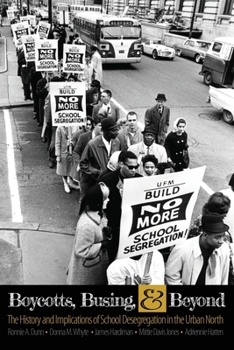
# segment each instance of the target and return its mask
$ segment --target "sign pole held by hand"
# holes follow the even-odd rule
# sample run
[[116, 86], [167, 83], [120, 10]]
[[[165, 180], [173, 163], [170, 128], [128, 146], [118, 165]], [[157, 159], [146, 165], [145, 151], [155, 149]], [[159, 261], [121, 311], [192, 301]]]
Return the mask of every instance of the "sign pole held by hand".
[[149, 271], [152, 259], [153, 252], [152, 251], [148, 253], [147, 256], [146, 265], [145, 263], [144, 277], [148, 275], [149, 273]]

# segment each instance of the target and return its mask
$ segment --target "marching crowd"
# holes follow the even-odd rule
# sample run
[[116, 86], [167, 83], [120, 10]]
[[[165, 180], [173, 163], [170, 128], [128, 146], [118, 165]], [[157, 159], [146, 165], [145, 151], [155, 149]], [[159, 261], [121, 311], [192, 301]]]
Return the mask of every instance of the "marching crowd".
[[[102, 88], [103, 82], [102, 60], [97, 48], [93, 46], [90, 53], [86, 52], [84, 72], [77, 74], [64, 74], [61, 66], [58, 72], [37, 72], [34, 62], [26, 62], [23, 49], [18, 50], [18, 74], [22, 78], [25, 100], [33, 99], [34, 120], [41, 129], [41, 140], [46, 143], [49, 167], [54, 168], [61, 181], [66, 194], [75, 189], [80, 197], [80, 209], [71, 257], [67, 272], [67, 284], [91, 285], [106, 284], [163, 284], [194, 285], [225, 285], [233, 283], [233, 274], [232, 263], [233, 255], [232, 248], [234, 232], [234, 174], [230, 177], [229, 190], [215, 192], [204, 205], [199, 216], [191, 226], [187, 239], [168, 249], [155, 250], [150, 253], [120, 259], [116, 259], [119, 241], [123, 184], [126, 179], [148, 176], [155, 176], [171, 172], [189, 171], [188, 135], [186, 131], [187, 121], [182, 117], [175, 119], [172, 132], [167, 132], [170, 125], [170, 109], [166, 105], [166, 95], [159, 92], [155, 98], [156, 103], [145, 111], [144, 122], [142, 126], [136, 111], [129, 111], [126, 117], [121, 117], [119, 106], [113, 102], [111, 90]], [[51, 113], [50, 92], [50, 83], [60, 81], [84, 81], [86, 88], [86, 123], [82, 127], [68, 126], [53, 126]], [[63, 44], [68, 43], [85, 45], [76, 33], [67, 38], [65, 28], [53, 25], [49, 37], [58, 40], [60, 62], [63, 54]]]

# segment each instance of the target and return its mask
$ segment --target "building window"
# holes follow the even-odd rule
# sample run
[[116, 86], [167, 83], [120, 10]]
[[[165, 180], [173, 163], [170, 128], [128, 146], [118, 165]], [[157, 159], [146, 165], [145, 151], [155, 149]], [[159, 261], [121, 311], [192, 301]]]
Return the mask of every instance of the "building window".
[[199, 8], [198, 9], [198, 13], [203, 13], [204, 12], [205, 4], [206, 1], [204, 0], [200, 0]]
[[184, 0], [180, 0], [179, 2], [179, 6], [178, 11], [182, 11], [183, 10], [183, 6]]
[[226, 0], [225, 3], [223, 15], [231, 15], [233, 7], [233, 2], [234, 0]]

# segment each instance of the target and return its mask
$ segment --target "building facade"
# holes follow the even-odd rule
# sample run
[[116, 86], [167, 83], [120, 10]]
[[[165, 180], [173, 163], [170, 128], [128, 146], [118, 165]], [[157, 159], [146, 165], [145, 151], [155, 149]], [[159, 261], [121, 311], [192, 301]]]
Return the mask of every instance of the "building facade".
[[[118, 14], [122, 14], [127, 5], [130, 13], [137, 13], [143, 16], [153, 15], [156, 9], [162, 9], [164, 8], [168, 15], [181, 14], [185, 22], [189, 26], [193, 17], [193, 28], [200, 28], [203, 32], [201, 38], [205, 40], [212, 40], [219, 36], [234, 36], [234, 0], [157, 0], [61, 0], [57, 2], [66, 2], [71, 4], [90, 5], [102, 5], [104, 9], [108, 8], [108, 12]], [[53, 3], [57, 1], [53, 0]]]

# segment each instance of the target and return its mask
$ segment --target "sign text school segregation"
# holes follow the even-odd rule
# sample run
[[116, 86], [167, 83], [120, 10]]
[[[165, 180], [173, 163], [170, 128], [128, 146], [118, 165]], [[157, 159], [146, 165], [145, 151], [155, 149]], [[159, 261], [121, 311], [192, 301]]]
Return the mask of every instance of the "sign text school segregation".
[[30, 35], [24, 35], [21, 37], [23, 46], [24, 54], [25, 54], [25, 58], [26, 62], [36, 61], [35, 60], [35, 40], [38, 36], [36, 34], [32, 34]]
[[39, 39], [39, 37], [38, 36], [35, 40], [35, 59], [36, 71], [58, 71], [58, 41], [53, 39]]
[[22, 39], [21, 39], [23, 35], [29, 35], [29, 23], [26, 21], [23, 22], [15, 23], [11, 25], [12, 33], [13, 33], [13, 37], [15, 45], [17, 48], [22, 47]]
[[63, 61], [63, 71], [67, 73], [73, 73], [73, 74], [77, 73], [81, 73], [84, 71], [85, 55], [86, 46], [84, 45], [83, 45], [64, 44]]
[[52, 125], [57, 126], [61, 125], [66, 126], [78, 125], [83, 126], [86, 121], [86, 97], [85, 82], [50, 82], [50, 97], [52, 117]]
[[131, 179], [124, 180], [122, 203], [122, 213], [120, 229], [120, 239], [119, 248], [117, 256], [119, 258], [128, 257], [150, 252], [156, 249], [161, 249], [175, 245], [182, 239], [186, 239], [190, 225], [192, 214], [197, 198], [198, 193], [205, 171], [205, 166], [200, 168], [190, 169], [184, 171], [160, 175]]

